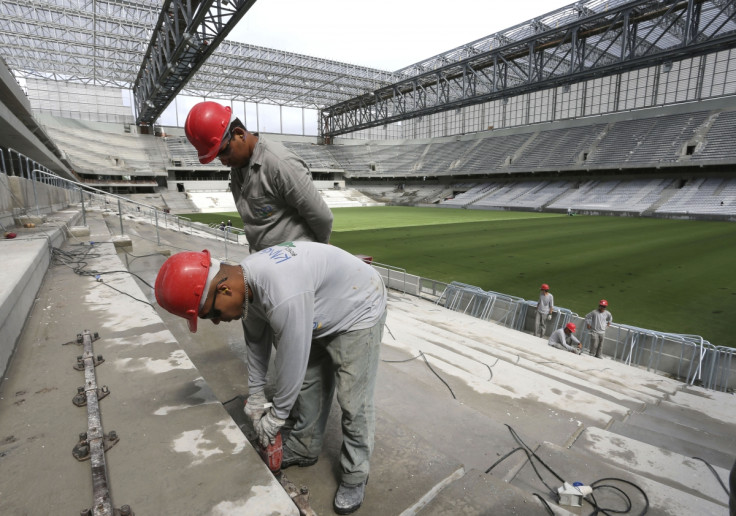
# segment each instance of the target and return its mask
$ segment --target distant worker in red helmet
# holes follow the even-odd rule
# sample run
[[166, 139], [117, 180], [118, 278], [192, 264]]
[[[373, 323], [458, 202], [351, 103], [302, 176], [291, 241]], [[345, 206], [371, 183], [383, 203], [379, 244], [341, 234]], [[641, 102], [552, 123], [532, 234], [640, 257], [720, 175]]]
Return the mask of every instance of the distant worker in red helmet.
[[218, 158], [222, 164], [231, 168], [231, 190], [238, 211], [243, 221], [245, 234], [252, 251], [257, 251], [287, 241], [311, 241], [329, 243], [333, 219], [332, 213], [315, 186], [306, 163], [278, 141], [269, 140], [255, 132], [249, 132], [241, 121], [232, 113], [231, 108], [215, 102], [206, 101], [195, 105], [190, 111], [185, 122], [185, 132], [189, 142], [196, 148], [200, 163], [206, 164]]
[[607, 310], [608, 304], [607, 300], [601, 298], [598, 308], [588, 313], [585, 318], [587, 329], [591, 331], [591, 339], [590, 354], [598, 358], [602, 358], [602, 344], [605, 337], [606, 329], [612, 324], [612, 314]]
[[582, 353], [582, 343], [575, 337], [576, 325], [571, 322], [564, 327], [552, 332], [548, 341], [548, 345], [578, 354]]
[[[214, 324], [241, 319], [249, 322], [246, 331], [249, 394], [244, 411], [252, 422], [261, 447], [273, 443], [295, 403], [299, 406], [298, 417], [283, 447], [282, 468], [310, 466], [317, 462], [323, 443], [325, 430], [334, 392], [342, 411], [341, 480], [334, 499], [334, 509], [339, 514], [350, 514], [362, 505], [369, 472], [369, 460], [373, 449], [375, 428], [374, 390], [386, 312], [387, 294], [383, 281], [375, 269], [360, 259], [336, 247], [312, 242], [287, 242], [250, 255], [237, 265], [223, 263], [211, 258], [208, 251], [177, 253], [165, 261], [158, 273], [154, 288], [157, 301], [164, 309], [186, 319], [192, 332], [196, 332], [198, 319], [211, 319]], [[273, 379], [275, 383], [274, 392], [266, 393], [266, 379], [272, 348], [271, 335], [276, 335]]]
[[543, 337], [546, 331], [546, 322], [551, 319], [554, 312], [554, 300], [553, 295], [549, 292], [550, 288], [548, 284], [542, 284], [540, 288], [540, 294], [536, 309], [535, 324], [534, 335], [538, 337]]

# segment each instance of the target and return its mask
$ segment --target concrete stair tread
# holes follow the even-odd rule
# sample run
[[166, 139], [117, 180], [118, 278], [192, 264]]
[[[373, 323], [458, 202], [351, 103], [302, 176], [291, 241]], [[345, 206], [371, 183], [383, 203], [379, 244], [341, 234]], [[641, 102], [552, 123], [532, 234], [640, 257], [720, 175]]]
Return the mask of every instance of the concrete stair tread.
[[[601, 460], [673, 488], [714, 501], [727, 501], [724, 491], [713, 474], [703, 462], [678, 453], [612, 432], [593, 427], [585, 429], [574, 443], [573, 450], [584, 451], [590, 456], [596, 456]], [[714, 465], [715, 470], [723, 482], [727, 485], [729, 471]]]
[[706, 432], [711, 435], [721, 436], [727, 439], [731, 439], [736, 440], [736, 420], [732, 417], [729, 419], [713, 417], [709, 409], [712, 404], [702, 400], [700, 408], [690, 408], [681, 406], [676, 402], [665, 400], [654, 406], [647, 407], [645, 411], [646, 414], [668, 420], [701, 431]]
[[723, 467], [730, 467], [733, 462], [732, 454], [735, 447], [736, 436], [725, 437], [720, 435], [715, 435], [648, 414], [648, 412], [631, 414], [624, 422], [615, 421], [608, 429], [613, 432], [689, 456], [697, 456]]
[[[464, 475], [443, 489], [430, 501], [418, 510], [417, 516], [455, 516], [461, 514], [465, 516], [514, 516], [530, 514], [543, 514], [545, 510], [542, 504], [537, 497], [502, 480], [477, 470], [470, 470]], [[576, 514], [549, 502], [555, 514], [559, 516], [569, 516]]]
[[[437, 344], [437, 339], [423, 333], [417, 336], [417, 321], [403, 321], [403, 324], [392, 324], [398, 321], [390, 311], [388, 323], [394, 327], [391, 339], [383, 339], [386, 344], [416, 355], [419, 350], [423, 351], [432, 365], [444, 374], [453, 376], [477, 392], [489, 395], [502, 396], [512, 399], [532, 399], [550, 408], [573, 413], [576, 418], [595, 422], [592, 424], [607, 425], [612, 417], [623, 418], [630, 411], [626, 406], [598, 397], [593, 407], [590, 406], [590, 394], [583, 391], [577, 386], [570, 385], [502, 360], [495, 361], [487, 360], [493, 367], [478, 359], [462, 355], [453, 350]], [[493, 372], [493, 378], [490, 378], [489, 366]], [[522, 376], [525, 381], [518, 381]]]
[[[416, 322], [426, 324], [441, 331], [445, 330], [456, 336], [461, 335], [467, 339], [484, 343], [495, 352], [505, 352], [513, 363], [520, 357], [538, 361], [540, 356], [553, 357], [574, 372], [580, 370], [580, 358], [588, 358], [571, 354], [564, 358], [559, 355], [566, 355], [546, 345], [546, 339], [540, 339], [500, 325], [450, 310], [423, 299], [403, 299], [399, 302], [392, 305], [392, 312], [397, 315], [404, 314]], [[640, 392], [656, 398], [661, 397], [662, 393], [673, 394], [682, 388], [681, 382], [656, 373], [611, 360], [604, 362], [605, 368], [596, 367], [596, 381], [605, 380], [624, 389], [624, 392]], [[591, 358], [592, 364], [600, 361]]]
[[[560, 447], [551, 443], [544, 443], [535, 453], [554, 471], [569, 483], [580, 481], [587, 485], [600, 484], [614, 485], [627, 493], [633, 503], [629, 514], [642, 514], [647, 502], [636, 488], [626, 483], [607, 479], [621, 479], [633, 483], [644, 491], [648, 500], [647, 515], [652, 516], [691, 515], [691, 514], [721, 516], [725, 514], [727, 499], [725, 492], [721, 491], [723, 504], [701, 497], [694, 490], [677, 488], [642, 475], [638, 472], [618, 467], [612, 463], [600, 460], [599, 456]], [[601, 507], [624, 509], [624, 503], [619, 494], [609, 489], [595, 489], [594, 495], [597, 502]], [[511, 482], [520, 487], [531, 485], [539, 486], [538, 491], [547, 490], [528, 463]], [[542, 467], [538, 465], [550, 487], [555, 489], [561, 485], [560, 481]], [[587, 498], [578, 514], [590, 514], [594, 509]]]

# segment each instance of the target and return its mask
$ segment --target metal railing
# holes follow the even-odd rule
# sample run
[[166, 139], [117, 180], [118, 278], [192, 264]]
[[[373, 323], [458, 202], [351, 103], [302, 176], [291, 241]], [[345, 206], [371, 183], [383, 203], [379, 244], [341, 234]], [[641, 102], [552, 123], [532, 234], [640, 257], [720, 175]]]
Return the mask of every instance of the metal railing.
[[[736, 349], [723, 346], [715, 346], [700, 336], [661, 332], [623, 324], [612, 324], [607, 331], [602, 345], [605, 353], [628, 365], [669, 374], [691, 385], [701, 385], [708, 389], [726, 391], [736, 387], [736, 376], [735, 365]], [[536, 302], [492, 291], [485, 291], [478, 287], [457, 282], [447, 284], [443, 293], [434, 302], [448, 309], [500, 324], [519, 331], [532, 331]], [[556, 306], [552, 320], [547, 324], [550, 332], [572, 322], [578, 326], [578, 334], [585, 350], [589, 351], [590, 333], [586, 328], [585, 318], [567, 309]]]

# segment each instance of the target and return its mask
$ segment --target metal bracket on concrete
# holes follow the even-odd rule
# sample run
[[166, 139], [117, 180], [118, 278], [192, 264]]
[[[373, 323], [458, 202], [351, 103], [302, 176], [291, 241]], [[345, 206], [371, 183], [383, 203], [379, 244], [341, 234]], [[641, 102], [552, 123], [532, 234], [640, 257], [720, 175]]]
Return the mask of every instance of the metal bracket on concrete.
[[[124, 505], [117, 509], [117, 508], [113, 510], [113, 516], [135, 516], [135, 514], [132, 510], [129, 505]], [[91, 508], [89, 509], [84, 509], [80, 512], [80, 516], [96, 516], [97, 513]]]
[[[86, 406], [87, 402], [87, 394], [83, 385], [82, 387], [78, 387], [78, 393], [74, 396], [73, 401], [74, 405], [79, 407]], [[100, 400], [110, 394], [110, 389], [106, 386], [102, 386], [101, 388], [97, 388], [96, 392], [97, 394], [97, 399]]]
[[93, 356], [89, 356], [81, 355], [77, 356], [77, 363], [73, 366], [75, 370], [81, 371], [85, 371], [85, 358], [91, 358], [93, 362], [93, 366], [96, 367], [100, 364], [104, 362], [104, 357], [100, 354], [95, 357]]
[[288, 480], [285, 475], [282, 474], [280, 480], [281, 485], [290, 497], [298, 509], [301, 516], [317, 516], [316, 512], [312, 510], [309, 504], [309, 492], [307, 486], [302, 486], [301, 488], [297, 488], [295, 484]]
[[[87, 432], [79, 433], [79, 441], [72, 450], [73, 455], [78, 461], [82, 462], [90, 459], [90, 445]], [[112, 431], [108, 434], [103, 434], [102, 439], [103, 451], [106, 452], [116, 444], [118, 443], [120, 439], [116, 432], [117, 431]]]

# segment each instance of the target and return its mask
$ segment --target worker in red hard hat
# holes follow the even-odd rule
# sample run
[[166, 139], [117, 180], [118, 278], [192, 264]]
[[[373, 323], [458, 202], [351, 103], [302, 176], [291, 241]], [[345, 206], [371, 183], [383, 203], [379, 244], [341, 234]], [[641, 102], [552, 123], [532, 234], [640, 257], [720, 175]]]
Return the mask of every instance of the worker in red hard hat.
[[[171, 313], [186, 318], [191, 331], [196, 331], [198, 319], [210, 319], [215, 324], [241, 319], [248, 322], [246, 329], [249, 394], [244, 411], [252, 422], [261, 447], [273, 443], [295, 403], [299, 406], [297, 419], [283, 446], [282, 468], [312, 465], [318, 461], [334, 391], [341, 409], [343, 442], [340, 463], [342, 476], [334, 501], [334, 509], [339, 514], [348, 514], [358, 509], [364, 498], [374, 440], [375, 420], [373, 396], [386, 311], [387, 295], [382, 279], [375, 269], [358, 258], [334, 246], [311, 242], [287, 242], [250, 255], [237, 266], [217, 261], [207, 251], [177, 253], [165, 261], [156, 277], [155, 294], [159, 305]], [[275, 392], [266, 393], [266, 379], [272, 346], [271, 335], [275, 335]]]
[[590, 354], [598, 358], [602, 358], [602, 344], [604, 340], [606, 329], [612, 324], [612, 314], [607, 310], [608, 302], [606, 299], [600, 299], [598, 308], [590, 312], [586, 316], [586, 327], [590, 331], [591, 339]]
[[328, 243], [332, 228], [333, 216], [314, 184], [306, 163], [279, 142], [247, 130], [244, 125], [232, 112], [231, 108], [215, 102], [207, 101], [195, 105], [190, 111], [185, 122], [185, 134], [197, 151], [200, 163], [206, 164], [218, 158], [222, 164], [231, 168], [231, 189], [237, 209], [243, 221], [245, 234], [251, 249], [257, 251], [285, 241], [305, 240]]
[[554, 312], [554, 300], [553, 295], [549, 292], [550, 288], [548, 284], [545, 283], [540, 286], [540, 296], [536, 307], [534, 335], [538, 337], [543, 337], [546, 331], [546, 322], [551, 319]]
[[548, 345], [575, 353], [580, 354], [582, 351], [582, 343], [575, 337], [576, 327], [575, 323], [569, 322], [564, 327], [552, 332], [548, 341]]

